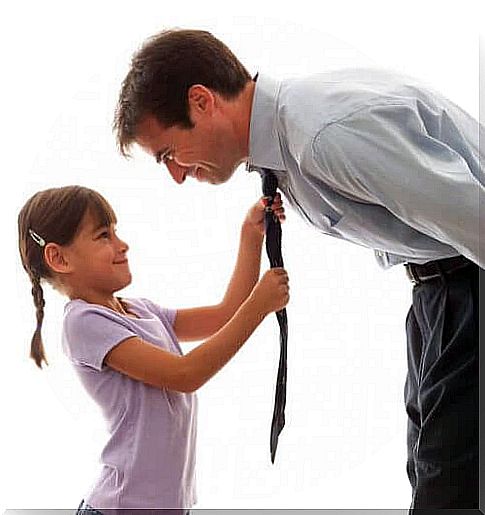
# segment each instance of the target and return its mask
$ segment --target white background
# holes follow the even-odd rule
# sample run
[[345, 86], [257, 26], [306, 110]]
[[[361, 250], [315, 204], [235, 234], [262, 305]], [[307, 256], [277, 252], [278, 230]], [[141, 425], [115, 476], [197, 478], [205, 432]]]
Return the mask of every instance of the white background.
[[[229, 45], [251, 72], [262, 71], [279, 78], [350, 66], [370, 65], [391, 68], [420, 77], [478, 118], [478, 23], [484, 19], [477, 2], [418, 2], [298, 1], [285, 8], [281, 2], [218, 3], [189, 1], [179, 2], [4, 2], [0, 29], [2, 186], [1, 229], [3, 342], [1, 383], [2, 413], [0, 508], [75, 508], [98, 472], [97, 460], [106, 437], [100, 411], [86, 395], [59, 347], [64, 299], [46, 286], [45, 346], [50, 366], [41, 372], [28, 357], [35, 318], [28, 280], [19, 263], [16, 235], [16, 215], [27, 198], [37, 190], [57, 185], [78, 183], [97, 189], [109, 199], [118, 214], [120, 235], [131, 245], [129, 256], [134, 279], [124, 296], [145, 296], [172, 308], [218, 303], [224, 293], [236, 257], [240, 224], [248, 208], [260, 195], [259, 175], [238, 170], [230, 183], [217, 187], [188, 181], [180, 187], [157, 165], [139, 152], [131, 162], [118, 156], [110, 127], [117, 94], [133, 51], [146, 37], [162, 29], [176, 26], [208, 29]], [[407, 508], [411, 498], [405, 470], [406, 439], [403, 394], [406, 366], [404, 319], [412, 296], [402, 266], [383, 272], [369, 250], [322, 236], [289, 210], [284, 230], [284, 255], [291, 282], [287, 417], [274, 465], [270, 464], [269, 435], [279, 349], [276, 319], [268, 317], [238, 354], [213, 380], [199, 390], [199, 433], [197, 454], [198, 508]]]

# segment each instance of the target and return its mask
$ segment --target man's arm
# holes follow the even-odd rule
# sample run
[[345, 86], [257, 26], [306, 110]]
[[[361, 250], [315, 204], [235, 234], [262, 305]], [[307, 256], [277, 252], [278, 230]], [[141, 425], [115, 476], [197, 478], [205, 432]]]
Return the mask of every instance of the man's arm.
[[178, 310], [174, 323], [174, 330], [177, 337], [180, 341], [194, 341], [206, 338], [214, 334], [230, 320], [237, 310], [250, 294], [258, 280], [260, 271], [263, 236], [252, 223], [244, 222], [241, 229], [239, 250], [235, 268], [223, 299], [220, 303], [216, 305]]
[[341, 188], [387, 209], [403, 222], [418, 231], [452, 247], [481, 267], [485, 267], [485, 238], [479, 238], [479, 226], [485, 227], [485, 197], [483, 169], [475, 164], [478, 159], [468, 162], [446, 142], [429, 135], [415, 108], [408, 104], [373, 106], [359, 111], [349, 117], [324, 128], [313, 142], [313, 156], [317, 163], [328, 172], [330, 180]]

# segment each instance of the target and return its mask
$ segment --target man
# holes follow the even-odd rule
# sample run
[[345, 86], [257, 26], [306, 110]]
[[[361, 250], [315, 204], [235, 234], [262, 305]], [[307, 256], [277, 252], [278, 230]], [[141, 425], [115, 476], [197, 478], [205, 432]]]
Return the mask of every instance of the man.
[[181, 185], [188, 177], [214, 184], [226, 183], [240, 164], [246, 162], [249, 170], [272, 170], [285, 197], [303, 218], [322, 232], [374, 249], [378, 262], [384, 268], [403, 263], [414, 284], [413, 301], [406, 320], [409, 371], [404, 392], [408, 417], [408, 474], [413, 490], [412, 508], [478, 508], [478, 270], [485, 265], [485, 243], [479, 239], [479, 222], [484, 222], [484, 176], [478, 144], [481, 126], [452, 102], [409, 78], [378, 70], [340, 70], [302, 79], [278, 82], [259, 73], [254, 79], [226, 46], [209, 33], [192, 30], [166, 31], [149, 39], [135, 56], [122, 86], [114, 125], [120, 150], [125, 156], [134, 142], [166, 166], [174, 180]]

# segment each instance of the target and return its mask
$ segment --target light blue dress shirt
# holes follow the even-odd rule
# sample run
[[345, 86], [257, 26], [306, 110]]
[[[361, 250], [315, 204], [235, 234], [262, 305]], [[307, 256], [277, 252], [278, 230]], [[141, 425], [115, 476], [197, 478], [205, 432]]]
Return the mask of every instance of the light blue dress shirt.
[[260, 74], [257, 79], [251, 114], [248, 170], [274, 169], [281, 190], [290, 204], [304, 219], [323, 233], [374, 249], [379, 264], [384, 268], [404, 262], [421, 263], [462, 254], [485, 269], [485, 238], [480, 239], [480, 227], [485, 229], [485, 208], [484, 149], [479, 150], [479, 140], [485, 141], [485, 129], [467, 113], [438, 93], [408, 77], [382, 70], [350, 69], [279, 82]]

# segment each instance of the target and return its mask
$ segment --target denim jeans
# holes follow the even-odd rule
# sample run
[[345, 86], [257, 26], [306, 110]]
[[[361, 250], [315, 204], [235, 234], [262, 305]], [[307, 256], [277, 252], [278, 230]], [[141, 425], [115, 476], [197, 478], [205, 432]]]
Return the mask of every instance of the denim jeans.
[[[113, 514], [120, 514], [125, 512], [133, 514], [140, 513], [140, 515], [157, 513], [170, 515], [175, 513], [180, 514], [183, 510], [169, 510], [171, 509], [163, 510], [124, 510], [120, 509], [118, 510], [107, 510], [106, 515], [109, 515], [109, 513], [113, 512]], [[80, 504], [76, 511], [76, 515], [105, 515], [88, 504], [83, 499]], [[190, 515], [190, 510], [184, 511], [185, 515]]]
[[76, 515], [102, 515], [102, 512], [99, 511], [95, 509], [88, 504], [83, 499], [80, 504], [78, 508], [77, 507]]

